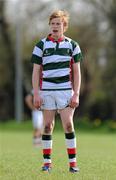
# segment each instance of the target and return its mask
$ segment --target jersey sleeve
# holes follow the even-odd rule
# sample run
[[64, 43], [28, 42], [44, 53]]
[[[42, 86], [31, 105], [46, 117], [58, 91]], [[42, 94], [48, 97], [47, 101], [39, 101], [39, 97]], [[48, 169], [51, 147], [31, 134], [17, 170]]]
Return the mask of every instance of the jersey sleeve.
[[43, 41], [39, 41], [35, 46], [32, 53], [31, 62], [37, 64], [41, 65], [42, 64], [43, 50], [43, 45], [44, 45]]
[[72, 46], [73, 46], [73, 50], [72, 57], [74, 61], [74, 63], [76, 63], [82, 61], [82, 59], [83, 59], [81, 50], [77, 42], [73, 41]]

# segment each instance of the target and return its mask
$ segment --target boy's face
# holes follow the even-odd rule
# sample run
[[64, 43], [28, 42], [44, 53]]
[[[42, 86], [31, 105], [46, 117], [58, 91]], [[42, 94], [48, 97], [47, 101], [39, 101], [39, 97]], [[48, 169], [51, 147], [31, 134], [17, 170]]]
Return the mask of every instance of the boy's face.
[[50, 25], [51, 33], [53, 37], [60, 38], [63, 34], [64, 30], [64, 26], [63, 22], [61, 18], [55, 18], [50, 21]]

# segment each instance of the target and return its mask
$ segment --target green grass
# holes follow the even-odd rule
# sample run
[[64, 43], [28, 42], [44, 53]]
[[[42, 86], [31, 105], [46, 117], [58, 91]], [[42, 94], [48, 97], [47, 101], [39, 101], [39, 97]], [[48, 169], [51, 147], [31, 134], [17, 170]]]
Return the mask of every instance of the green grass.
[[76, 130], [78, 149], [78, 162], [80, 169], [80, 173], [76, 174], [70, 174], [68, 171], [68, 162], [65, 145], [64, 134], [62, 130], [57, 130], [56, 127], [53, 136], [53, 152], [52, 156], [53, 164], [53, 169], [50, 174], [41, 172], [42, 160], [42, 156], [41, 149], [37, 149], [32, 146], [32, 131], [31, 122], [26, 122], [22, 124], [16, 124], [12, 122], [0, 125], [0, 180], [66, 180], [116, 180], [116, 134], [110, 133], [97, 133], [92, 131], [88, 132], [84, 132], [80, 130]]

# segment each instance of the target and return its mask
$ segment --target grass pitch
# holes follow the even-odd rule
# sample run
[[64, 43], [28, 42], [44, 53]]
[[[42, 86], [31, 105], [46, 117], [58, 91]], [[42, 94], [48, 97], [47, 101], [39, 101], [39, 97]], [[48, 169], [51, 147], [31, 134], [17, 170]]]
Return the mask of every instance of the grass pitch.
[[[65, 144], [64, 134], [62, 130], [55, 129], [53, 136], [53, 151], [52, 155], [53, 167], [52, 172], [48, 174], [41, 171], [42, 161], [43, 161], [42, 156], [42, 152], [41, 148], [37, 149], [32, 146], [32, 129], [30, 124], [30, 128], [25, 128], [28, 126], [24, 124], [23, 128], [18, 128], [17, 124], [13, 129], [13, 123], [12, 126], [2, 126], [0, 132], [0, 180], [116, 180], [116, 134], [106, 133], [83, 132], [80, 130], [76, 130], [77, 141], [78, 157], [78, 163], [80, 170], [80, 172], [76, 174], [72, 174], [68, 172], [68, 161]], [[22, 127], [20, 124], [19, 127]]]

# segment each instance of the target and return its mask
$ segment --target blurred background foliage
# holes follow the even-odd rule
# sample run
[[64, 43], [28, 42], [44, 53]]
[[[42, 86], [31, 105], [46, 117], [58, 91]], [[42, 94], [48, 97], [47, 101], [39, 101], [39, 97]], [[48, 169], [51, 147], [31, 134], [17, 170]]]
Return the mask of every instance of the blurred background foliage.
[[[86, 117], [89, 121], [93, 121], [97, 127], [102, 121], [111, 120], [115, 123], [116, 117], [116, 49], [116, 0], [85, 0], [72, 0], [74, 1], [66, 0], [68, 1], [62, 0], [25, 0], [21, 1], [17, 0], [1, 0], [0, 3], [0, 121], [6, 120], [14, 118], [14, 110], [15, 92], [14, 88], [15, 84], [15, 65], [16, 27], [17, 18], [20, 18], [20, 24], [22, 32], [21, 35], [22, 60], [23, 68], [23, 96], [25, 97], [26, 93], [30, 92], [31, 88], [31, 84], [32, 66], [30, 62], [31, 54], [35, 43], [45, 36], [49, 33], [48, 18], [52, 11], [58, 9], [63, 9], [67, 10], [70, 14], [70, 19], [69, 28], [65, 35], [68, 36], [75, 40], [79, 43], [83, 53], [83, 62], [81, 63], [82, 75], [82, 82], [80, 100], [80, 107], [75, 111], [75, 116], [82, 117]], [[24, 120], [29, 115], [25, 103], [24, 105]]]

